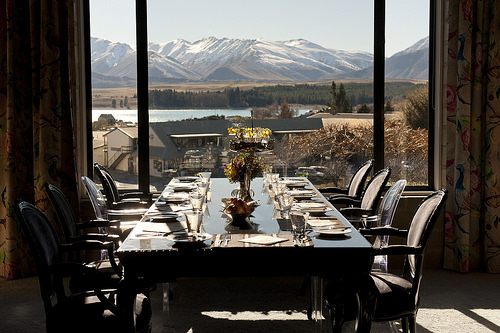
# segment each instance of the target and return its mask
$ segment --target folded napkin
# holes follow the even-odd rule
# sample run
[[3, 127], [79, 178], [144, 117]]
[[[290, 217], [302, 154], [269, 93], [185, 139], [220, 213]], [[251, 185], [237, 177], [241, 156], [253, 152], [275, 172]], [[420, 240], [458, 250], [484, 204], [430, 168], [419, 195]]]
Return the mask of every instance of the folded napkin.
[[171, 205], [170, 207], [173, 212], [179, 212], [183, 211], [192, 210], [192, 206], [190, 205]]
[[173, 182], [172, 182], [167, 185], [167, 188], [173, 189], [175, 191], [188, 191], [192, 190], [197, 189], [197, 188], [196, 184], [192, 183]]
[[189, 195], [188, 193], [180, 192], [165, 192], [161, 195], [160, 199], [169, 202], [180, 202], [185, 201], [189, 199]]
[[245, 242], [255, 244], [266, 245], [270, 245], [286, 241], [289, 239], [277, 237], [269, 235], [258, 235], [252, 237], [239, 240], [241, 242]]
[[286, 192], [288, 195], [298, 197], [311, 197], [316, 195], [315, 191], [311, 190], [297, 189], [293, 190], [291, 190]]
[[320, 202], [298, 202], [300, 203], [295, 203], [294, 202], [293, 207], [300, 208], [324, 208], [328, 206], [324, 203]]
[[335, 217], [328, 217], [328, 219], [309, 219], [308, 221], [308, 225], [313, 228], [345, 228], [345, 225], [341, 222]]
[[290, 187], [302, 187], [307, 185], [308, 184], [307, 181], [303, 180], [289, 179], [285, 179], [280, 182], [283, 183]]
[[148, 222], [140, 222], [134, 230], [131, 236], [133, 238], [152, 238], [165, 237], [174, 232], [182, 231], [187, 229], [186, 222], [184, 221], [177, 221], [173, 222], [166, 223]]

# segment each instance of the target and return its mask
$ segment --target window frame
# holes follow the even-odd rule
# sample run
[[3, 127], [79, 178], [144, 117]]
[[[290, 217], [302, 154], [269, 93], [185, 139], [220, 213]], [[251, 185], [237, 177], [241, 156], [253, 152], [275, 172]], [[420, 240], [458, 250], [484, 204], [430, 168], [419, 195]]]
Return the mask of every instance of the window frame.
[[[149, 192], [150, 186], [149, 147], [149, 139], [148, 52], [147, 23], [147, 0], [135, 0], [136, 8], [137, 77], [137, 103], [138, 125], [138, 187], [140, 191]], [[374, 74], [373, 78], [374, 100], [374, 125], [373, 140], [374, 144], [373, 157], [375, 161], [375, 171], [384, 168], [384, 140], [378, 140], [384, 136], [385, 68], [385, 24], [386, 0], [374, 0]], [[436, 30], [436, 0], [429, 0], [429, 76], [428, 80], [429, 98], [428, 158], [428, 173], [427, 186], [407, 186], [407, 190], [420, 191], [435, 190], [435, 156], [433, 152], [436, 140], [435, 123], [436, 112], [435, 108], [436, 94], [435, 74]], [[93, 170], [92, 133], [92, 98], [90, 42], [90, 0], [86, 0], [83, 5], [85, 60], [86, 115], [87, 149], [87, 170]]]

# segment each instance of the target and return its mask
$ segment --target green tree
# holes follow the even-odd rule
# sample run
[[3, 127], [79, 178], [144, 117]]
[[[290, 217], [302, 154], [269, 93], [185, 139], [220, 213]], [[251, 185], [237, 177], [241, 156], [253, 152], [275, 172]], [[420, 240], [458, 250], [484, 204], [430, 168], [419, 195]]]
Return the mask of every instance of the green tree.
[[420, 128], [424, 129], [428, 129], [429, 106], [428, 86], [426, 85], [417, 88], [413, 90], [408, 93], [406, 99], [403, 103], [401, 108], [403, 115], [405, 121], [407, 125], [414, 129]]
[[366, 105], [368, 104], [363, 104], [357, 112], [360, 113], [369, 113], [371, 112], [371, 108]]
[[294, 113], [292, 109], [290, 107], [285, 98], [283, 98], [280, 107], [280, 112], [278, 116], [280, 118], [292, 118]]
[[352, 108], [350, 104], [350, 100], [346, 93], [343, 83], [341, 83], [339, 89], [338, 95], [336, 97], [336, 103], [338, 112], [343, 113], [350, 113], [352, 112]]
[[326, 104], [330, 109], [330, 113], [332, 114], [336, 114], [339, 112], [337, 108], [337, 97], [336, 86], [335, 81], [332, 81], [331, 87], [330, 90], [331, 97], [331, 101], [326, 103]]
[[128, 107], [128, 98], [126, 95], [124, 98], [124, 102], [123, 105], [124, 103], [124, 107]]
[[389, 112], [394, 111], [394, 106], [393, 108], [392, 104], [390, 100], [387, 100], [387, 101], [384, 107], [384, 111]]
[[124, 106], [124, 102], [122, 98], [120, 101], [120, 108], [123, 108]]
[[117, 106], [116, 102], [117, 104], [116, 99], [112, 99], [112, 103], [111, 103], [113, 108], [116, 108]]

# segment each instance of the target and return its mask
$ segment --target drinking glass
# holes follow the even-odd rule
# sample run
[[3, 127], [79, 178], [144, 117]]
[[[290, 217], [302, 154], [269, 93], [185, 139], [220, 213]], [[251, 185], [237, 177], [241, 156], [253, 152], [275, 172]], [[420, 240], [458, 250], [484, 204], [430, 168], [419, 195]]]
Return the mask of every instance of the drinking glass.
[[210, 181], [211, 176], [211, 172], [199, 172], [198, 175], [199, 175], [201, 179], [206, 179], [208, 183], [209, 180]]
[[281, 196], [285, 193], [286, 187], [287, 186], [283, 183], [277, 182], [273, 183], [272, 184], [272, 188], [276, 198], [280, 197]]
[[197, 183], [198, 192], [205, 196], [207, 195], [208, 187], [208, 182], [204, 182], [203, 180], [204, 180], [203, 178], [202, 181], [200, 183]]
[[275, 183], [279, 181], [279, 173], [269, 173], [269, 180], [270, 184], [271, 184]]
[[203, 215], [201, 211], [188, 211], [184, 213], [185, 215], [188, 230], [188, 234], [191, 235], [195, 236], [200, 233], [200, 231]]
[[204, 195], [197, 191], [192, 191], [194, 192], [190, 192], [189, 197], [193, 211], [202, 211], [202, 208], [204, 199]]
[[278, 200], [279, 205], [280, 209], [280, 214], [282, 218], [286, 219], [290, 218], [290, 212], [294, 199], [292, 196], [286, 194], [279, 197]]
[[294, 238], [298, 240], [301, 245], [302, 243], [305, 238], [306, 234], [305, 235], [307, 223], [309, 216], [309, 212], [293, 211], [291, 212], [290, 213], [290, 219], [291, 221]]

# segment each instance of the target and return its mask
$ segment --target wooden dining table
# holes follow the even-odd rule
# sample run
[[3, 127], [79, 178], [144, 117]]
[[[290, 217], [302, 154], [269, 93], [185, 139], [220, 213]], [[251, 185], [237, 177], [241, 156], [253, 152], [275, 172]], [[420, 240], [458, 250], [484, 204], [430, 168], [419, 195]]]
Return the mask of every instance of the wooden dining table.
[[[212, 178], [203, 209], [203, 218], [200, 233], [195, 238], [186, 236], [187, 231], [184, 212], [191, 210], [187, 194], [196, 188], [194, 177], [173, 178], [118, 249], [117, 254], [123, 266], [124, 272], [119, 302], [126, 313], [132, 308], [128, 302], [133, 299], [133, 294], [145, 283], [171, 282], [180, 277], [202, 277], [253, 276], [257, 277], [302, 276], [312, 277], [312, 318], [318, 323], [316, 331], [322, 331], [323, 323], [322, 303], [323, 297], [323, 281], [339, 279], [354, 279], [368, 275], [373, 259], [372, 246], [345, 218], [339, 211], [328, 202], [312, 183], [305, 178], [285, 178], [289, 185], [288, 193], [296, 198], [292, 210], [310, 211], [310, 224], [333, 220], [341, 228], [333, 234], [308, 230], [305, 242], [299, 242], [294, 238], [290, 220], [281, 217], [272, 189], [265, 185], [262, 178], [256, 178], [251, 182], [252, 195], [255, 205], [253, 212], [244, 219], [234, 220], [225, 210], [226, 201], [236, 193], [237, 184], [233, 184], [224, 178]], [[369, 330], [370, 323], [357, 325], [359, 332]], [[219, 269], [222, 263], [230, 263], [230, 269]]]

